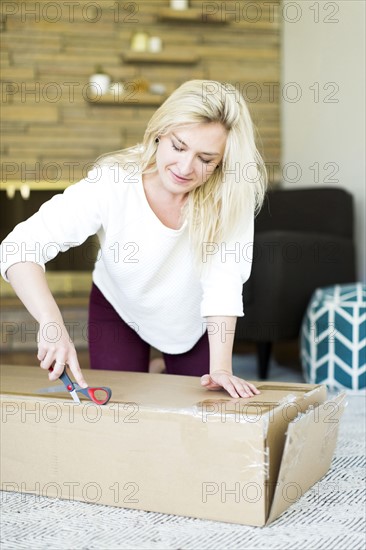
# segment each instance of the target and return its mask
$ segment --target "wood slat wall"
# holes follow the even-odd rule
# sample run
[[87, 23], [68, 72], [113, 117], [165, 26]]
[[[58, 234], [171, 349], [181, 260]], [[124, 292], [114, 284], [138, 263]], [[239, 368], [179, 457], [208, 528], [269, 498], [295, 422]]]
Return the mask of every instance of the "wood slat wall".
[[[53, 178], [76, 181], [83, 176], [83, 168], [103, 153], [132, 145], [141, 139], [146, 123], [156, 108], [139, 104], [125, 106], [93, 104], [85, 100], [85, 87], [97, 64], [101, 64], [114, 81], [129, 81], [140, 78], [165, 84], [169, 93], [186, 80], [194, 78], [219, 80], [233, 83], [247, 95], [249, 107], [258, 130], [260, 149], [269, 167], [271, 181], [278, 179], [281, 143], [279, 97], [280, 51], [280, 30], [279, 1], [264, 2], [202, 2], [191, 0], [190, 6], [204, 11], [217, 9], [216, 17], [225, 20], [231, 15], [232, 21], [226, 24], [203, 22], [170, 22], [159, 19], [159, 10], [169, 7], [169, 0], [145, 0], [136, 2], [100, 0], [96, 3], [82, 0], [74, 2], [39, 0], [35, 2], [5, 2], [2, 11], [2, 83], [2, 183], [13, 180], [31, 181], [40, 169], [40, 179], [49, 179], [51, 191]], [[131, 37], [138, 30], [145, 30], [151, 35], [160, 36], [165, 49], [187, 49], [198, 54], [200, 61], [191, 65], [123, 63], [121, 54], [128, 51]], [[70, 166], [71, 161], [75, 165], [71, 174]]]

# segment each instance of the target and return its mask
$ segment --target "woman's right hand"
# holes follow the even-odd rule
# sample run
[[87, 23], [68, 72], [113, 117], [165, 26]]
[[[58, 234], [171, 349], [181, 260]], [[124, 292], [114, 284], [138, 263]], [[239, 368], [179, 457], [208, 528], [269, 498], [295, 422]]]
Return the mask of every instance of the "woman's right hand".
[[62, 374], [66, 364], [70, 367], [72, 373], [77, 383], [83, 388], [88, 387], [81, 371], [74, 345], [63, 322], [62, 315], [49, 288], [42, 266], [32, 262], [19, 262], [10, 266], [6, 272], [10, 283], [18, 296], [29, 312], [39, 323], [38, 342], [38, 351], [37, 358], [39, 359], [41, 368], [48, 370], [51, 365], [55, 369], [49, 373], [49, 380], [54, 381]]
[[40, 320], [38, 336], [38, 350], [37, 357], [40, 362], [41, 368], [47, 370], [52, 366], [53, 370], [48, 373], [49, 381], [56, 381], [64, 371], [65, 365], [69, 366], [74, 377], [77, 383], [83, 388], [88, 386], [83, 376], [78, 360], [76, 351], [73, 343], [63, 322], [59, 320], [57, 321], [47, 318]]

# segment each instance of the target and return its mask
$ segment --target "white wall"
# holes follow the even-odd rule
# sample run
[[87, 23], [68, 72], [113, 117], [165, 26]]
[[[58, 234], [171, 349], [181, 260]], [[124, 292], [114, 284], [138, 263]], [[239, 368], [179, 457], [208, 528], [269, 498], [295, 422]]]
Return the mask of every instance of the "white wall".
[[297, 0], [297, 2], [283, 1], [280, 11], [283, 25], [282, 74], [282, 103], [283, 173], [285, 186], [339, 186], [347, 189], [354, 195], [356, 212], [355, 232], [357, 247], [359, 280], [366, 281], [365, 240], [366, 233], [365, 220], [366, 203], [365, 192], [365, 4], [363, 0], [320, 1], [316, 2]]

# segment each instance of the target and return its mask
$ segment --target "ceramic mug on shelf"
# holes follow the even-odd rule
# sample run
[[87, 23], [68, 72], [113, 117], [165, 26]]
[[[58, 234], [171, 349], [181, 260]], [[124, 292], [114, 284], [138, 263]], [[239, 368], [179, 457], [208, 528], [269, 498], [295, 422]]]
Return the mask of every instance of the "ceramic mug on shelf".
[[170, 0], [170, 7], [175, 10], [184, 10], [188, 9], [188, 0]]
[[164, 95], [166, 92], [166, 87], [164, 84], [160, 83], [151, 83], [149, 87], [149, 91], [151, 94], [158, 95]]
[[146, 52], [148, 48], [149, 35], [145, 32], [141, 31], [136, 31], [132, 37], [130, 46], [132, 51], [139, 52]]
[[102, 95], [108, 93], [110, 87], [111, 79], [109, 75], [104, 74], [100, 73], [101, 74], [94, 74], [90, 76], [89, 81], [90, 84], [94, 85], [98, 93]]
[[156, 36], [153, 36], [149, 38], [148, 43], [148, 51], [152, 53], [158, 53], [162, 51], [162, 41], [160, 37]]

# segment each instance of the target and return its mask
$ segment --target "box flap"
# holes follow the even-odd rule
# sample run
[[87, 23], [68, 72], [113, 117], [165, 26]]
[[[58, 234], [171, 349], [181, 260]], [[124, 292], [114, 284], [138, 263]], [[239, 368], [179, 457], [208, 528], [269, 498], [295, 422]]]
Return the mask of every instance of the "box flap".
[[[289, 393], [289, 388], [292, 393], [295, 389], [293, 385], [272, 383], [268, 388], [264, 385], [261, 386], [261, 394], [248, 399], [232, 399], [225, 390], [209, 391], [200, 384], [200, 378], [190, 376], [96, 370], [85, 370], [84, 375], [89, 386], [109, 386], [112, 390], [111, 406], [116, 403], [137, 403], [140, 409], [155, 410], [193, 415], [207, 421], [216, 419], [220, 421], [226, 416], [233, 416], [236, 422], [253, 422], [252, 415], [261, 417], [266, 410], [271, 409]], [[8, 365], [2, 365], [0, 369], [1, 383], [1, 393], [8, 395], [34, 396], [38, 400], [43, 399], [50, 401], [71, 400], [64, 390], [59, 393], [45, 394], [37, 392], [41, 388], [54, 385], [63, 385], [60, 381], [50, 382], [46, 372], [38, 367], [16, 367]], [[305, 393], [316, 386], [302, 384], [295, 386], [300, 394]]]
[[[112, 397], [110, 402], [107, 406], [112, 407], [118, 404], [134, 403], [138, 404], [140, 410], [155, 410], [185, 414], [202, 415], [202, 401], [208, 397], [219, 400], [225, 396], [230, 400], [230, 396], [220, 391], [208, 392], [206, 388], [201, 386], [199, 377], [179, 376], [150, 373], [120, 372], [104, 370], [90, 370], [84, 369], [84, 376], [90, 386], [109, 386], [112, 391]], [[35, 400], [40, 401], [45, 398], [50, 402], [70, 401], [70, 397], [63, 389], [62, 381], [49, 382], [48, 373], [37, 367], [24, 366], [24, 367], [2, 365], [0, 370], [1, 380], [1, 394], [8, 395], [33, 396]], [[38, 389], [60, 385], [60, 393], [41, 394]], [[84, 400], [83, 396], [79, 394], [80, 398]], [[210, 407], [208, 414], [212, 412]]]
[[271, 506], [282, 461], [282, 457], [285, 446], [288, 424], [298, 417], [299, 414], [304, 413], [312, 406], [313, 407], [325, 402], [327, 398], [327, 390], [325, 385], [319, 385], [317, 388], [309, 387], [307, 392], [300, 392], [296, 386], [291, 388], [291, 392], [283, 399], [274, 410], [270, 412], [268, 420], [266, 443], [268, 451], [268, 476], [266, 488], [267, 494], [266, 502], [267, 508], [267, 518]]
[[271, 522], [306, 492], [315, 483], [325, 475], [330, 466], [337, 440], [340, 419], [344, 411], [346, 394], [344, 392], [336, 397], [310, 409], [306, 413], [299, 416], [289, 423], [283, 455], [273, 500], [267, 524]]

